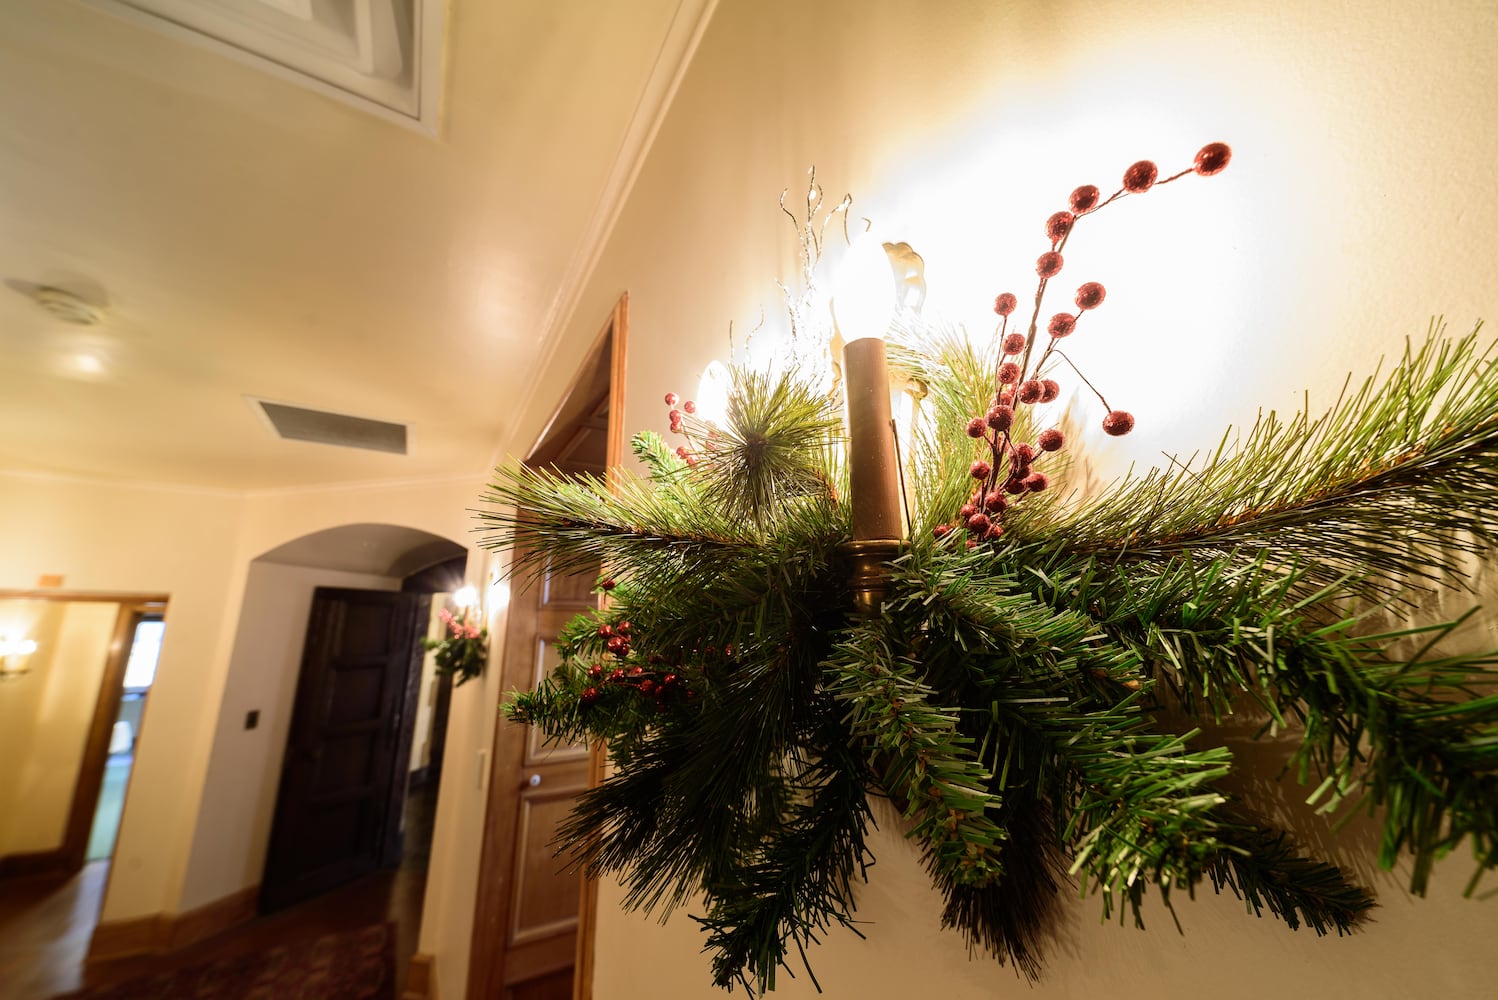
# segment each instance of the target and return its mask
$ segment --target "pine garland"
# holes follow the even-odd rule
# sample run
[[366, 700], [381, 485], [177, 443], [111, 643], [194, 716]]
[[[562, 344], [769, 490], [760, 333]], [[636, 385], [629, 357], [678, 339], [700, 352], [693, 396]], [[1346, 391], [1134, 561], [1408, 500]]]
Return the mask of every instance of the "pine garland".
[[[913, 538], [890, 566], [885, 603], [872, 618], [854, 612], [846, 547], [851, 537], [838, 404], [810, 374], [735, 371], [727, 417], [709, 423], [670, 395], [672, 429], [688, 442], [674, 451], [652, 431], [633, 439], [645, 476], [571, 477], [517, 466], [498, 469], [482, 515], [490, 547], [515, 549], [515, 573], [604, 564], [610, 609], [578, 618], [558, 639], [564, 662], [533, 691], [514, 694], [507, 713], [559, 742], [602, 741], [615, 765], [609, 779], [584, 795], [560, 835], [561, 848], [592, 877], [618, 877], [628, 906], [665, 913], [698, 895], [716, 984], [762, 992], [835, 926], [856, 932], [854, 891], [869, 864], [870, 795], [894, 801], [945, 904], [943, 922], [1031, 978], [1039, 976], [1067, 882], [1136, 920], [1150, 885], [1165, 899], [1206, 884], [1317, 935], [1352, 931], [1374, 904], [1368, 892], [1221, 789], [1234, 764], [1209, 728], [1244, 712], [1300, 737], [1291, 768], [1325, 812], [1366, 808], [1382, 817], [1381, 867], [1412, 859], [1411, 891], [1424, 893], [1435, 859], [1470, 843], [1479, 875], [1498, 864], [1498, 654], [1449, 652], [1455, 621], [1399, 629], [1380, 625], [1420, 590], [1460, 588], [1464, 556], [1490, 554], [1498, 525], [1498, 370], [1474, 333], [1449, 341], [1436, 326], [1382, 380], [1368, 379], [1322, 414], [1271, 415], [1203, 461], [1124, 480], [1081, 502], [1061, 502], [1069, 426], [1038, 430], [1030, 404], [1052, 397], [1057, 345], [1105, 295], [1091, 282], [1042, 331], [1041, 302], [1077, 221], [1124, 196], [1227, 165], [1227, 147], [1209, 145], [1190, 169], [1159, 181], [1153, 164], [1135, 164], [1112, 199], [1082, 187], [1046, 225], [1052, 248], [1036, 263], [1041, 280], [1027, 332], [1008, 332], [1016, 297], [999, 296], [1000, 336], [988, 348], [908, 318], [891, 347], [893, 365], [927, 392], [907, 462]], [[1126, 432], [1134, 418], [1110, 407], [1104, 430]], [[810, 216], [800, 234], [808, 254], [821, 246]], [[1184, 716], [1207, 728], [1177, 733], [1167, 720]]]

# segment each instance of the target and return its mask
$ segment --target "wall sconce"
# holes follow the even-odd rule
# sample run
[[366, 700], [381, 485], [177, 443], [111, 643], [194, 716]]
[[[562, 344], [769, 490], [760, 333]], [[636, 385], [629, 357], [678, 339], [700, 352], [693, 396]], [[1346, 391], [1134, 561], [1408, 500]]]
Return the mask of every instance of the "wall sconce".
[[20, 678], [30, 672], [29, 656], [38, 648], [34, 639], [16, 639], [0, 636], [0, 681]]

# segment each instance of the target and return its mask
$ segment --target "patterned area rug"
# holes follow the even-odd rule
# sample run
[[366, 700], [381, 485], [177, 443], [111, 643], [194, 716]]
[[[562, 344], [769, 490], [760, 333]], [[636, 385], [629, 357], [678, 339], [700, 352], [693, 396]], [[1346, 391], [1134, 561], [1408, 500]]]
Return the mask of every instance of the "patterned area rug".
[[212, 963], [90, 988], [66, 995], [67, 1000], [394, 1000], [394, 926], [385, 924], [221, 960]]

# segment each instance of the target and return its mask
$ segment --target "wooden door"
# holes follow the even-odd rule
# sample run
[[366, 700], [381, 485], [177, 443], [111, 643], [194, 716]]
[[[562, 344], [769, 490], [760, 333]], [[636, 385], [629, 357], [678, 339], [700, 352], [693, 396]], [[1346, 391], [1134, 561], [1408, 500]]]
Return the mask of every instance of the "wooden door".
[[[493, 890], [477, 907], [469, 997], [499, 1000], [568, 1000], [572, 998], [580, 891], [580, 875], [565, 870], [565, 859], [554, 857], [552, 844], [558, 824], [570, 813], [577, 795], [588, 786], [588, 750], [586, 746], [545, 746], [538, 730], [501, 720], [497, 728], [480, 884]], [[503, 661], [503, 690], [529, 690], [559, 662], [554, 641], [562, 626], [579, 612], [598, 607], [595, 570], [571, 575], [548, 573], [515, 596], [509, 611]]]
[[420, 673], [422, 630], [416, 627], [430, 601], [429, 595], [317, 587], [314, 597], [262, 885], [261, 908], [270, 911], [304, 899], [374, 870], [395, 851], [409, 748], [409, 707]]

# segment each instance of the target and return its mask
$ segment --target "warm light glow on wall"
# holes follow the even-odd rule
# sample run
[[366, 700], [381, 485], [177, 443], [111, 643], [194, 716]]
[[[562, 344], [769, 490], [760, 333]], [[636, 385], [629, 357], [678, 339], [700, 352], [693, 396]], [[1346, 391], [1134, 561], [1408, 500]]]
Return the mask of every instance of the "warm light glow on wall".
[[726, 418], [729, 391], [731, 380], [729, 371], [721, 362], [714, 360], [705, 367], [698, 382], [697, 393], [694, 399], [698, 416], [702, 419], [714, 423], [721, 424]]

